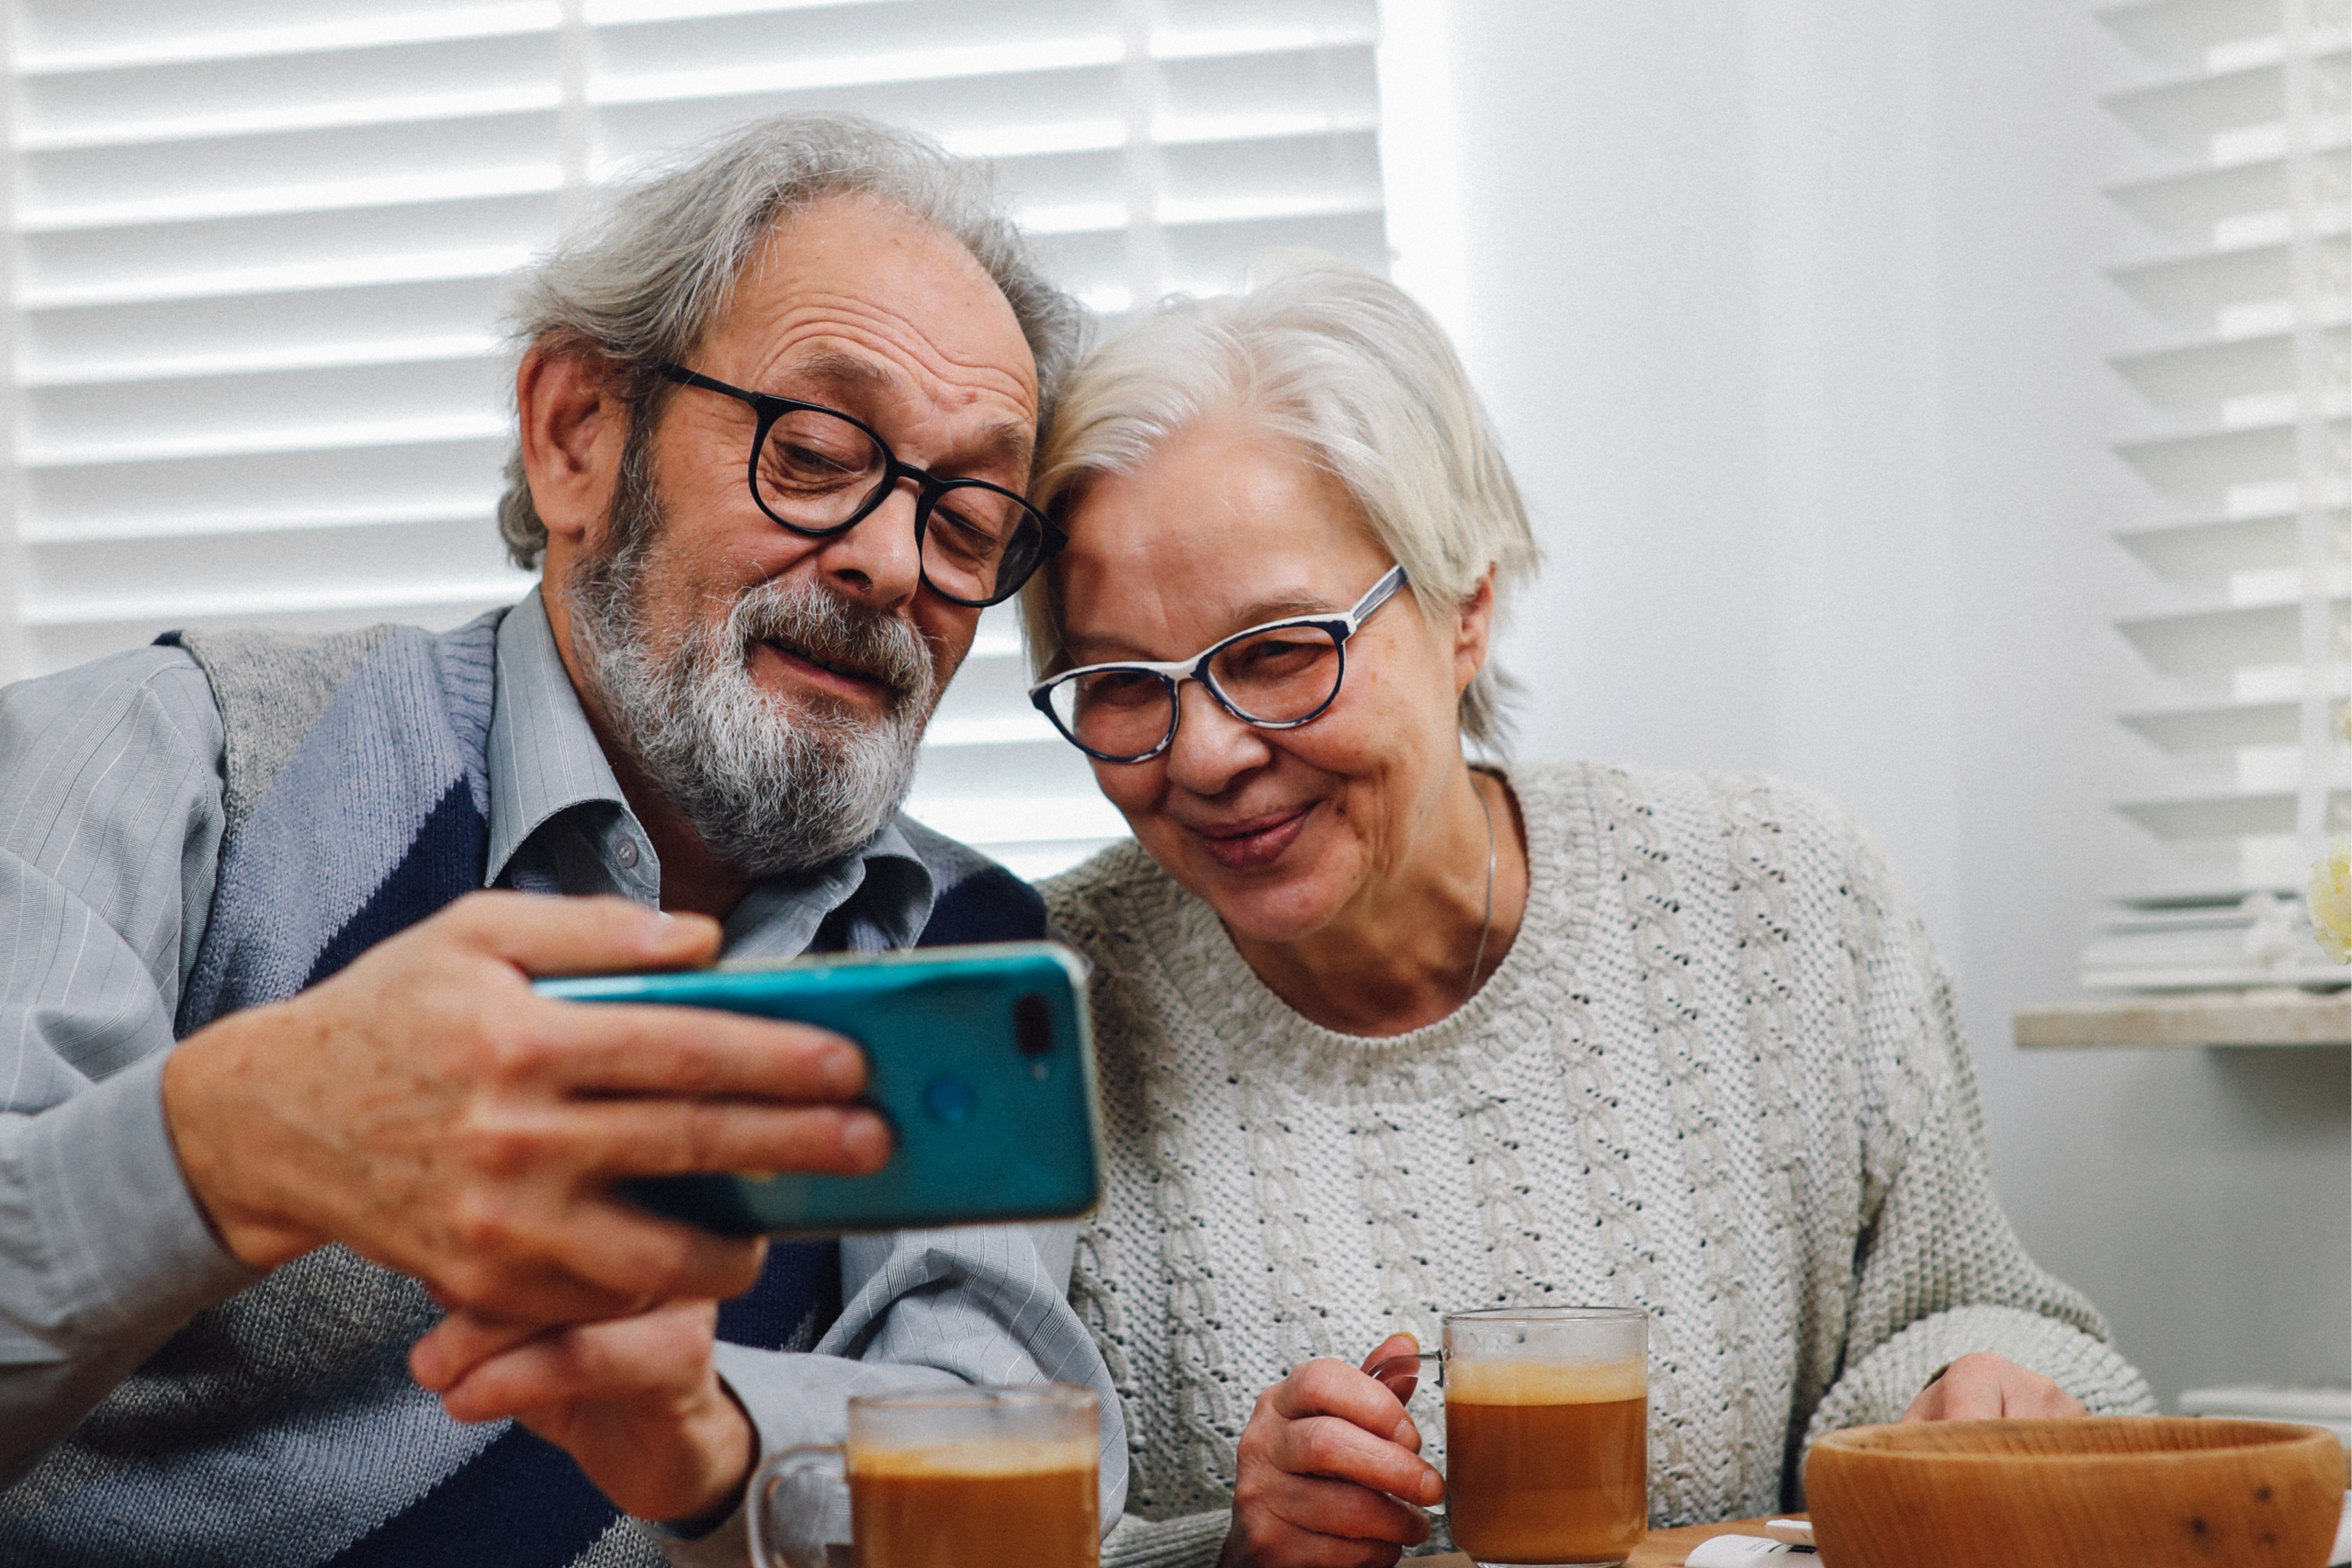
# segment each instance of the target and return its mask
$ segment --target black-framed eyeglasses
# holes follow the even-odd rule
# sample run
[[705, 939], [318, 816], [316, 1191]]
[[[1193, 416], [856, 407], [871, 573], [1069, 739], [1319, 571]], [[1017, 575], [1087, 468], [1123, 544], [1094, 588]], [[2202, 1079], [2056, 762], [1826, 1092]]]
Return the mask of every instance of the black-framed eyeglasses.
[[738, 388], [671, 362], [661, 372], [673, 382], [733, 398], [750, 406], [757, 418], [747, 470], [754, 502], [774, 523], [803, 537], [828, 538], [845, 533], [878, 509], [900, 479], [913, 479], [918, 489], [913, 525], [922, 580], [941, 598], [973, 608], [1001, 603], [1018, 592], [1046, 558], [1067, 542], [1064, 534], [1018, 493], [978, 479], [940, 477], [899, 459], [877, 432], [850, 415], [822, 405]]
[[1114, 762], [1138, 762], [1159, 755], [1172, 743], [1179, 718], [1179, 690], [1183, 680], [1197, 680], [1227, 713], [1259, 728], [1287, 729], [1306, 724], [1331, 706], [1344, 680], [1346, 644], [1369, 617], [1408, 583], [1405, 569], [1393, 567], [1350, 610], [1340, 615], [1294, 617], [1253, 626], [1223, 639], [1192, 659], [1173, 661], [1115, 661], [1079, 667], [1032, 685], [1029, 698], [1068, 739], [1094, 759]]

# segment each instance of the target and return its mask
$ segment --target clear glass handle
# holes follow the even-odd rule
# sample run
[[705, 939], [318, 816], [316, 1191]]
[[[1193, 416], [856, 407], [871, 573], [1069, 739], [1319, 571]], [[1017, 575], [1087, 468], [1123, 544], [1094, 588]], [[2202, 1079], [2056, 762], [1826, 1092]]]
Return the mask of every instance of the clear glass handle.
[[1367, 1369], [1368, 1374], [1383, 1383], [1404, 1404], [1409, 1401], [1423, 1377], [1422, 1363], [1432, 1363], [1436, 1368], [1436, 1374], [1428, 1380], [1435, 1386], [1443, 1387], [1443, 1351], [1424, 1351], [1415, 1354], [1385, 1358]]
[[[1409, 1408], [1410, 1402], [1422, 1382], [1440, 1388], [1443, 1387], [1445, 1358], [1443, 1351], [1425, 1351], [1383, 1359], [1367, 1369], [1367, 1374], [1378, 1381]], [[1442, 1518], [1448, 1510], [1443, 1503], [1421, 1508], [1434, 1518]], [[1424, 1371], [1424, 1362], [1434, 1368], [1434, 1373]]]
[[846, 1481], [843, 1448], [840, 1445], [808, 1445], [785, 1450], [767, 1459], [754, 1473], [749, 1489], [747, 1517], [753, 1568], [833, 1568], [849, 1561], [847, 1547], [835, 1547], [829, 1538], [846, 1537]]

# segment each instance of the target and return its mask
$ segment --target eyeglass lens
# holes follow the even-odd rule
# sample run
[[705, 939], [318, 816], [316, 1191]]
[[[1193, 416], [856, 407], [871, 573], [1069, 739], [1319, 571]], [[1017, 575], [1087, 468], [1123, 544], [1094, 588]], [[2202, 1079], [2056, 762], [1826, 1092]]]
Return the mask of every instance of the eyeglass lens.
[[[778, 521], [813, 533], [838, 529], [865, 510], [892, 478], [889, 454], [876, 438], [854, 423], [822, 410], [798, 409], [781, 413], [770, 426], [753, 470], [760, 503]], [[943, 596], [967, 603], [994, 602], [1001, 582], [1013, 588], [1025, 579], [1043, 549], [1043, 528], [1033, 511], [1011, 493], [978, 481], [946, 480], [940, 484], [923, 530], [921, 564], [925, 580]]]
[[[1263, 724], [1293, 724], [1315, 714], [1337, 695], [1342, 666], [1340, 644], [1328, 628], [1310, 625], [1272, 627], [1219, 648], [1211, 657], [1206, 673], [1216, 693], [1244, 717]], [[1112, 758], [1138, 758], [1158, 749], [1175, 724], [1177, 683], [1167, 676], [1142, 671], [1114, 669], [1078, 676], [1048, 689], [1057, 721], [1082, 747]]]

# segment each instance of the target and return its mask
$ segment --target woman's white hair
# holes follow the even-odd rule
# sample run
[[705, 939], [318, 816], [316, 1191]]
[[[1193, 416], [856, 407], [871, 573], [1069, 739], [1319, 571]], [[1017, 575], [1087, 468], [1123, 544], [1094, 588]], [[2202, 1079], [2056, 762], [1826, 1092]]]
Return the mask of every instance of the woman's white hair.
[[[1516, 587], [1538, 569], [1540, 553], [1493, 428], [1441, 327], [1404, 292], [1374, 274], [1324, 256], [1279, 257], [1272, 276], [1235, 295], [1203, 299], [1175, 297], [1088, 355], [1065, 382], [1040, 457], [1033, 499], [1065, 526], [1094, 475], [1134, 473], [1174, 436], [1210, 415], [1238, 410], [1261, 428], [1297, 443], [1310, 460], [1340, 480], [1431, 612], [1463, 604], [1492, 570], [1498, 617]], [[1066, 665], [1057, 574], [1049, 564], [1024, 590], [1023, 610], [1033, 665], [1041, 675]], [[1508, 739], [1502, 702], [1509, 683], [1490, 659], [1460, 698], [1460, 728], [1481, 747], [1498, 751]]]

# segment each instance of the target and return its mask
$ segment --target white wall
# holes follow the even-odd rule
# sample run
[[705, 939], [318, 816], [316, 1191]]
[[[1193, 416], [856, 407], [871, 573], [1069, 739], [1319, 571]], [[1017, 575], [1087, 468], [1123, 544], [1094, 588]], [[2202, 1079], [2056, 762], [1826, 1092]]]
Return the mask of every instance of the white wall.
[[2346, 1382], [2352, 1361], [2352, 1181], [2346, 1051], [2025, 1055], [2009, 1042], [2012, 1010], [2073, 996], [2072, 965], [2099, 892], [2124, 878], [2134, 846], [2103, 807], [2122, 740], [2106, 716], [2136, 674], [2105, 618], [2128, 604], [2137, 569], [2104, 533], [2147, 512], [2105, 441], [2130, 424], [2128, 396], [2100, 362], [2140, 325], [2098, 269], [2127, 243], [2097, 187], [2118, 146], [2093, 98], [2118, 59], [2086, 7], [2041, 0], [1388, 0], [1385, 150], [1398, 270], [1457, 333], [1537, 512], [1551, 562], [1502, 648], [1530, 688], [1521, 752], [1774, 770], [1841, 796], [1881, 834], [1958, 976], [1984, 1093], [1996, 1179], [2019, 1232], [2044, 1264], [2091, 1292], [2168, 1404], [2181, 1388], [2227, 1379]]

